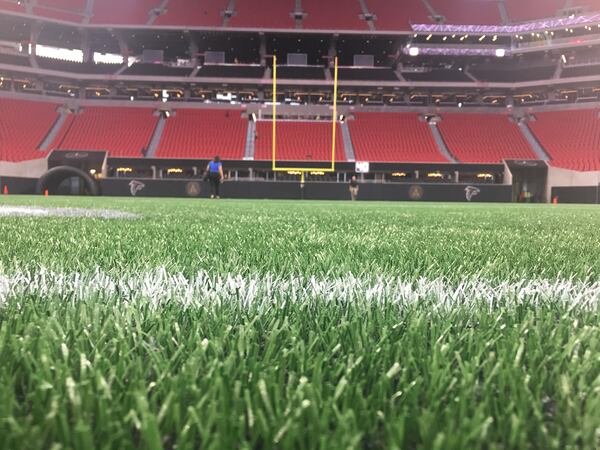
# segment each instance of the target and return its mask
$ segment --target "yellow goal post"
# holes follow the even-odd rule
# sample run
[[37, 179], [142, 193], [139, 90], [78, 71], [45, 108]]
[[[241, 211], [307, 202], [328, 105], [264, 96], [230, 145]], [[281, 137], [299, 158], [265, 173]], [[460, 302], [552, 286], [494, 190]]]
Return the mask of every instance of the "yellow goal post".
[[332, 129], [331, 165], [323, 168], [313, 167], [281, 167], [277, 165], [277, 131], [276, 127], [277, 121], [277, 56], [273, 55], [272, 113], [272, 170], [275, 172], [284, 172], [292, 171], [301, 173], [301, 180], [303, 183], [305, 172], [311, 172], [315, 171], [324, 172], [335, 172], [335, 166], [336, 144], [337, 131], [336, 127], [337, 123], [337, 99], [338, 77], [338, 57], [334, 58], [333, 96]]

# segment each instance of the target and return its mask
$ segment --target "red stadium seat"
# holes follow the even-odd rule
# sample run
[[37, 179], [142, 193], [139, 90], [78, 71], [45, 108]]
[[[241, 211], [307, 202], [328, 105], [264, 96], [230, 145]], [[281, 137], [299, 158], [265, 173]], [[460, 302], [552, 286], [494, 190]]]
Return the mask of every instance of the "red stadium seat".
[[[69, 115], [50, 148], [69, 150], [106, 150], [114, 157], [141, 157], [141, 149], [148, 147], [158, 121], [153, 108], [113, 107], [85, 107], [79, 114]], [[238, 109], [179, 109], [167, 120], [155, 157], [203, 159], [219, 154], [225, 159], [243, 159], [246, 141], [248, 122]], [[348, 122], [356, 159], [360, 161], [403, 162], [448, 162], [438, 148], [428, 124], [420, 119], [417, 113], [369, 113], [355, 113], [355, 119]], [[443, 115], [438, 127], [449, 150], [460, 163], [499, 163], [507, 159], [537, 159], [536, 155], [516, 125], [505, 114], [449, 113]], [[600, 170], [600, 109], [536, 112], [536, 120], [529, 123], [529, 127], [549, 155], [554, 166], [583, 171]], [[37, 150], [59, 116], [56, 103], [2, 98], [0, 102], [0, 160], [20, 161], [44, 157], [47, 153]], [[331, 124], [327, 122], [282, 120], [277, 123], [277, 159], [283, 161], [331, 161]], [[255, 160], [268, 160], [272, 158], [271, 121], [259, 121], [257, 125]], [[341, 130], [338, 126], [336, 137], [336, 161], [346, 161], [346, 155]]]
[[78, 114], [69, 117], [53, 144], [53, 148], [68, 150], [107, 150], [112, 157], [141, 157], [141, 148], [147, 148], [158, 121], [158, 117], [154, 116], [152, 108], [104, 107], [87, 107]]
[[156, 25], [197, 26], [221, 26], [223, 22], [222, 12], [227, 8], [228, 0], [203, 0], [200, 4], [196, 4], [191, 8], [189, 0], [169, 0], [166, 7], [166, 12], [158, 17], [155, 22]]
[[[276, 160], [281, 161], [331, 161], [332, 143], [332, 124], [327, 122], [307, 121], [277, 121], [277, 139]], [[257, 122], [257, 135], [255, 153], [255, 160], [272, 160], [272, 122], [268, 121]], [[341, 130], [338, 125], [336, 137], [336, 161], [346, 161]]]
[[429, 23], [429, 13], [425, 7], [424, 3], [420, 0], [403, 0], [400, 8], [397, 3], [389, 0], [367, 0], [367, 4], [370, 12], [376, 15], [375, 26], [377, 30], [410, 30], [410, 23]]
[[574, 0], [573, 2], [573, 6], [580, 6], [585, 8], [590, 12], [595, 12], [600, 11], [600, 0]]
[[437, 125], [449, 150], [459, 162], [474, 163], [499, 163], [506, 159], [538, 159], [516, 123], [510, 121], [508, 116], [499, 114], [457, 114], [442, 114], [442, 121]]
[[59, 10], [48, 8], [34, 7], [32, 12], [36, 15], [42, 16], [48, 18], [60, 20], [68, 22], [80, 23], [83, 19], [83, 12], [74, 12]]
[[[96, 0], [90, 23], [142, 25], [148, 22], [150, 11], [164, 4], [165, 13], [157, 17], [154, 24], [161, 26], [201, 26], [220, 27], [223, 22], [222, 12], [229, 6], [229, 0], [168, 0], [165, 5], [162, 0], [138, 0], [132, 1]], [[436, 13], [444, 16], [448, 24], [471, 24], [492, 25], [503, 23], [498, 5], [504, 3], [510, 22], [515, 23], [553, 17], [568, 5], [564, 0], [429, 0], [429, 4]], [[343, 30], [368, 30], [368, 23], [359, 17], [363, 12], [359, 0], [302, 0], [302, 9], [308, 14], [302, 22], [305, 29]], [[295, 0], [236, 0], [234, 13], [229, 22], [230, 27], [259, 28], [294, 28], [295, 23], [290, 14], [295, 8]], [[364, 0], [367, 10], [377, 16], [374, 22], [377, 30], [410, 30], [410, 23], [431, 23], [431, 14], [422, 0]], [[80, 22], [84, 15], [86, 0], [38, 0], [34, 3], [33, 14], [67, 21]], [[600, 0], [573, 0], [568, 6], [583, 8], [584, 12], [600, 12]], [[17, 0], [0, 0], [0, 11], [26, 12], [25, 4], [18, 4]]]
[[493, 25], [501, 24], [501, 18], [497, 0], [454, 0], [450, 2], [447, 0], [429, 0], [430, 5], [432, 6], [436, 13], [444, 16], [447, 24], [470, 24]]
[[234, 159], [238, 160], [243, 159], [247, 132], [248, 120], [242, 118], [239, 110], [191, 110], [181, 109], [173, 116], [168, 119], [160, 141], [156, 156], [172, 158], [211, 158], [216, 155], [220, 155], [224, 159]]
[[162, 0], [137, 0], [133, 1], [113, 0], [94, 1], [94, 7], [93, 14], [91, 18], [91, 23], [114, 24], [144, 24], [148, 22], [149, 18], [149, 14], [151, 10], [160, 6]]
[[413, 113], [357, 113], [354, 120], [348, 121], [356, 158], [357, 161], [386, 162], [449, 162], [440, 152], [428, 124], [419, 120], [419, 114]]
[[38, 0], [37, 2], [38, 6], [43, 7], [45, 6], [58, 9], [61, 9], [73, 12], [77, 12], [82, 13], [85, 9], [86, 4], [86, 0]]
[[535, 114], [536, 120], [529, 123], [530, 128], [542, 146], [552, 159], [551, 164], [555, 166], [575, 170], [585, 171], [600, 170], [600, 126], [599, 109], [591, 109], [589, 110], [542, 112]]
[[307, 14], [303, 21], [303, 28], [308, 29], [340, 30], [344, 29], [353, 30], [367, 30], [368, 26], [367, 22], [359, 17], [362, 12], [360, 5], [359, 0], [338, 0], [334, 1], [312, 0], [302, 0], [302, 8]]
[[26, 10], [24, 3], [19, 4], [16, 0], [0, 0], [0, 11], [8, 11], [19, 12], [24, 13]]
[[565, 6], [565, 0], [505, 0], [505, 5], [509, 19], [513, 22], [521, 22], [552, 17], [556, 16], [558, 10]]
[[295, 22], [291, 15], [295, 8], [295, 0], [261, 0], [260, 6], [253, 0], [236, 0], [235, 9], [235, 15], [229, 20], [229, 26], [234, 27], [265, 28], [294, 28]]
[[16, 162], [46, 157], [46, 153], [37, 150], [59, 116], [57, 109], [58, 105], [53, 103], [1, 98], [0, 103], [0, 148], [0, 160]]

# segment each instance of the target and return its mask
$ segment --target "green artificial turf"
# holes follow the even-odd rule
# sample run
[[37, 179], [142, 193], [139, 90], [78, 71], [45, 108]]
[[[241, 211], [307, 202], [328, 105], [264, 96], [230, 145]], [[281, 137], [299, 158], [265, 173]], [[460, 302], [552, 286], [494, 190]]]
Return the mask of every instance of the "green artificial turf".
[[140, 214], [135, 220], [76, 218], [0, 217], [0, 449], [150, 448], [269, 449], [474, 449], [592, 449], [600, 445], [600, 255], [600, 211], [597, 207], [463, 204], [162, 200], [156, 199], [42, 198], [8, 196], [0, 204], [113, 209]]

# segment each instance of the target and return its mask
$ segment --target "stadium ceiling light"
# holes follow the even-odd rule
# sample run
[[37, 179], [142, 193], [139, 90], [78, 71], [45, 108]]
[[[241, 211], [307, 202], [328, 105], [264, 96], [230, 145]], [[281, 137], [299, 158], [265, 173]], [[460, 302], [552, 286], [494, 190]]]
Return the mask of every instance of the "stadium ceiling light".
[[563, 54], [561, 55], [561, 59], [564, 65], [565, 63], [566, 65], [567, 61], [565, 54]]
[[446, 41], [448, 37], [446, 36], [445, 36], [441, 39], [444, 41]]
[[432, 38], [432, 34], [429, 34], [426, 38], [427, 42], [428, 41]]
[[482, 35], [479, 39], [479, 42], [483, 41], [486, 37], [486, 35]]
[[417, 47], [410, 47], [409, 50], [409, 55], [414, 57], [419, 55], [419, 48]]
[[493, 42], [496, 42], [498, 38], [498, 37], [497, 35], [494, 35], [492, 39]]
[[501, 58], [504, 57], [506, 54], [506, 50], [502, 48], [498, 49], [497, 48], [495, 52], [496, 56], [497, 57]]

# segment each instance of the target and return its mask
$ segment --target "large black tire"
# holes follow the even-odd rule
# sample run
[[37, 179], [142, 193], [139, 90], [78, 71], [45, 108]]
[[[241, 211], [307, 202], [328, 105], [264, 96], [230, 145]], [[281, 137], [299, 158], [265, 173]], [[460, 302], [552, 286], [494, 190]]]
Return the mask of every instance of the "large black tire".
[[61, 182], [68, 178], [75, 177], [82, 179], [86, 187], [87, 191], [90, 195], [96, 196], [100, 194], [100, 190], [97, 182], [87, 173], [77, 168], [66, 166], [59, 166], [49, 170], [39, 179], [36, 185], [36, 194], [42, 194], [46, 189], [51, 190], [60, 185]]

